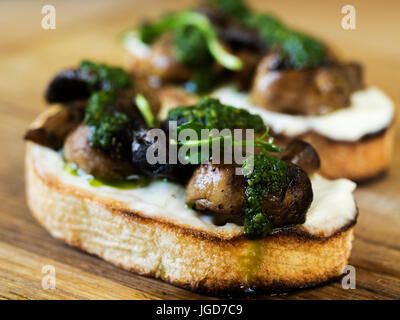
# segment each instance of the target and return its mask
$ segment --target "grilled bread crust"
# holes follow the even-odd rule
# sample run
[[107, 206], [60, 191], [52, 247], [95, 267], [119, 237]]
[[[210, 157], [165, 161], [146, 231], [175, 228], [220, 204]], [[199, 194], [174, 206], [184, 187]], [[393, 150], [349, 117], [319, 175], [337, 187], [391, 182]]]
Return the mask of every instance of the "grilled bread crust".
[[319, 285], [340, 277], [350, 255], [352, 243], [355, 219], [328, 237], [318, 236], [296, 229], [281, 230], [261, 240], [251, 241], [242, 236], [237, 236], [229, 238], [201, 231], [185, 226], [164, 221], [127, 208], [123, 203], [99, 196], [89, 190], [68, 185], [56, 177], [41, 175], [40, 153], [31, 152], [34, 143], [28, 142], [26, 154], [26, 183], [28, 204], [35, 218], [55, 237], [61, 239], [70, 245], [100, 257], [122, 268], [138, 274], [158, 278], [170, 283], [196, 291], [214, 295], [230, 295], [243, 292], [286, 292], [294, 289]]
[[[372, 134], [367, 135], [358, 140], [349, 142], [330, 139], [315, 132], [309, 132], [303, 135], [296, 137], [311, 144], [317, 150], [321, 160], [321, 167], [318, 173], [330, 179], [335, 179], [344, 177], [360, 183], [369, 181], [382, 175], [388, 170], [392, 157], [395, 133], [394, 128], [394, 122], [392, 124], [380, 131]], [[282, 136], [277, 136], [276, 142], [284, 146], [290, 139]]]

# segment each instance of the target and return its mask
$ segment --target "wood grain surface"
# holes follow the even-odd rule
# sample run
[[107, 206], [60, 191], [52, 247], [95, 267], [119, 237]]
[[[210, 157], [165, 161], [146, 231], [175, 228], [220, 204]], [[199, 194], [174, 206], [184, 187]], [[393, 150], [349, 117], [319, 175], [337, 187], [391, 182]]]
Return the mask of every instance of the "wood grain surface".
[[[67, 246], [61, 242], [52, 238], [31, 216], [25, 202], [23, 162], [24, 150], [23, 134], [29, 123], [44, 109], [43, 91], [50, 77], [61, 68], [75, 65], [82, 57], [123, 64], [123, 52], [116, 41], [116, 34], [146, 17], [154, 17], [165, 11], [184, 6], [188, 1], [149, 0], [145, 1], [103, 1], [0, 1], [0, 8], [0, 185], [0, 299], [194, 299], [208, 298], [170, 285], [160, 281], [132, 274], [92, 256]], [[251, 1], [254, 8], [268, 9], [280, 15], [286, 22], [322, 37], [346, 58], [359, 60], [365, 65], [367, 82], [379, 86], [391, 96], [398, 106], [400, 99], [400, 18], [400, 2], [396, 0], [390, 1], [365, 0], [351, 1]], [[350, 262], [356, 269], [356, 290], [344, 290], [339, 282], [319, 288], [299, 291], [287, 295], [271, 297], [261, 296], [256, 298], [296, 299], [400, 299], [400, 137], [397, 129], [397, 144], [392, 167], [385, 179], [359, 188], [356, 192], [360, 215]], [[57, 12], [57, 29], [45, 31], [41, 27], [41, 7], [50, 2], [55, 5]], [[354, 4], [357, 11], [357, 30], [346, 31], [341, 28], [341, 7], [346, 4]], [[56, 268], [57, 285], [55, 290], [43, 290], [41, 284], [43, 276], [41, 268], [45, 265], [52, 265]]]

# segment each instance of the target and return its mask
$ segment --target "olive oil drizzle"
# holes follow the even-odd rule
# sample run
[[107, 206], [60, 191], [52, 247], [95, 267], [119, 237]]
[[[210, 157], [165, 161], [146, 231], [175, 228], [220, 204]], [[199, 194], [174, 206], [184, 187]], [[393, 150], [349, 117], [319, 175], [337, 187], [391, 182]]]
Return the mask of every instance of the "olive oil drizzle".
[[244, 250], [244, 254], [239, 258], [239, 264], [243, 274], [246, 282], [245, 284], [248, 290], [252, 290], [251, 285], [257, 277], [258, 269], [259, 271], [262, 261], [263, 257], [266, 256], [262, 251], [262, 240], [250, 240], [247, 244]]
[[151, 182], [150, 178], [139, 176], [130, 176], [125, 179], [121, 180], [115, 180], [99, 178], [89, 174], [80, 169], [73, 163], [65, 161], [64, 164], [64, 170], [68, 173], [75, 176], [80, 177], [86, 180], [90, 185], [94, 187], [98, 187], [105, 186], [119, 189], [126, 190], [138, 188], [145, 187]]

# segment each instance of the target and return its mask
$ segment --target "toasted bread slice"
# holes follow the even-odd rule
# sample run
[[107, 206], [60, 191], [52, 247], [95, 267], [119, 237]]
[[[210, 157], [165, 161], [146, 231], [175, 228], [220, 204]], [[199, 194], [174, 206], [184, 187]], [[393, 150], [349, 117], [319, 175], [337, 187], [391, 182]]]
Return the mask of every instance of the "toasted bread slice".
[[310, 208], [304, 225], [278, 230], [261, 240], [250, 241], [243, 234], [243, 227], [229, 221], [224, 224], [215, 224], [212, 216], [190, 210], [184, 203], [184, 187], [172, 183], [157, 181], [146, 187], [129, 190], [121, 190], [107, 186], [95, 187], [82, 177], [72, 175], [64, 170], [64, 163], [59, 153], [28, 141], [26, 155], [26, 183], [28, 204], [34, 216], [54, 237], [62, 239], [67, 243], [121, 267], [139, 274], [155, 277], [173, 284], [209, 294], [223, 295], [238, 292], [257, 290], [271, 292], [283, 292], [293, 289], [318, 285], [340, 277], [350, 254], [357, 209], [352, 194], [356, 184], [344, 179], [329, 181], [317, 175], [313, 176], [314, 201]]

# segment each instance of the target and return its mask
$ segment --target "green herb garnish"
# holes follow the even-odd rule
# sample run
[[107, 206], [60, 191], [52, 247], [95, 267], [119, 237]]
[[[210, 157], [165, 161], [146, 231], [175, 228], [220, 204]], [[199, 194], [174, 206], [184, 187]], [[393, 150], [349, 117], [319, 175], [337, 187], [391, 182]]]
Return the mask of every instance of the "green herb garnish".
[[213, 59], [209, 51], [206, 37], [202, 31], [192, 25], [186, 25], [182, 27], [177, 29], [174, 34], [173, 43], [175, 50], [175, 54], [178, 61], [183, 64], [191, 68], [199, 68], [211, 63]]
[[[266, 194], [272, 194], [279, 193], [283, 187], [287, 182], [287, 172], [288, 168], [286, 162], [263, 151], [246, 159], [242, 166], [245, 173], [245, 177], [247, 184], [245, 192], [245, 199], [244, 210], [245, 220], [244, 229], [246, 236], [250, 239], [259, 239], [264, 237], [272, 231], [272, 226], [262, 208], [262, 203]], [[252, 165], [252, 170], [245, 170], [248, 165]]]
[[[139, 36], [142, 41], [149, 44], [153, 42], [162, 34], [168, 31], [181, 32], [189, 32], [181, 29], [190, 26], [196, 29], [197, 34], [194, 34], [191, 30], [191, 36], [187, 38], [190, 43], [183, 43], [181, 37], [180, 41], [174, 41], [177, 46], [177, 50], [181, 60], [193, 61], [193, 52], [190, 52], [186, 49], [194, 45], [203, 49], [204, 43], [199, 43], [205, 41], [209, 52], [219, 64], [230, 70], [240, 70], [242, 67], [242, 63], [240, 59], [226, 51], [220, 43], [216, 31], [208, 18], [201, 14], [191, 11], [184, 11], [176, 13], [169, 14], [154, 22], [145, 24], [140, 27], [138, 31]], [[188, 53], [191, 57], [185, 57]], [[202, 37], [198, 36], [202, 33]]]
[[243, 0], [209, 0], [210, 3], [214, 5], [222, 12], [228, 15], [230, 15], [238, 18], [242, 18], [249, 13], [249, 9]]
[[251, 13], [243, 19], [244, 24], [255, 28], [259, 31], [265, 42], [269, 47], [274, 46], [278, 47], [282, 56], [287, 62], [287, 67], [300, 69], [316, 67], [322, 63], [326, 54], [324, 45], [318, 40], [302, 33], [290, 29], [275, 17], [273, 15], [262, 13]]
[[214, 89], [217, 82], [217, 78], [209, 66], [192, 70], [192, 75], [190, 81], [186, 82], [184, 86], [186, 91], [193, 93], [202, 94], [208, 93]]
[[283, 24], [278, 18], [271, 14], [265, 13], [249, 13], [243, 18], [242, 22], [246, 25], [257, 29], [268, 46], [274, 45], [280, 42], [284, 39], [284, 33], [288, 31]]
[[[251, 114], [246, 110], [222, 104], [218, 99], [208, 98], [203, 98], [194, 106], [180, 107], [170, 110], [168, 116], [168, 121], [177, 121], [177, 135], [179, 139], [179, 133], [185, 129], [190, 129], [195, 131], [197, 136], [202, 138], [195, 140], [174, 140], [170, 136], [170, 144], [174, 144], [182, 146], [191, 147], [190, 154], [186, 157], [191, 164], [197, 164], [207, 160], [212, 149], [213, 143], [219, 141], [222, 148], [226, 147], [250, 146], [272, 152], [279, 152], [281, 149], [273, 143], [273, 138], [269, 136], [268, 127], [266, 128], [260, 116]], [[253, 140], [235, 140], [232, 129], [253, 129], [258, 133], [265, 131], [263, 135]], [[202, 136], [202, 129], [210, 130], [208, 137], [204, 138]], [[202, 154], [203, 146], [208, 147], [209, 152], [205, 155]], [[212, 129], [220, 130], [219, 135], [213, 135]], [[223, 129], [229, 129], [227, 133], [221, 134]]]
[[107, 150], [111, 148], [113, 138], [117, 136], [125, 127], [129, 122], [128, 116], [124, 113], [114, 110], [113, 105], [116, 99], [116, 94], [112, 91], [100, 91], [93, 94], [90, 98], [87, 105], [84, 122], [91, 128], [91, 142], [94, 147], [98, 147], [104, 150]]
[[216, 129], [220, 130], [225, 129], [243, 129], [247, 128], [252, 129], [259, 133], [264, 131], [265, 127], [262, 118], [258, 115], [253, 115], [246, 110], [223, 104], [217, 99], [205, 97], [200, 99], [196, 105], [192, 106], [177, 107], [169, 111], [168, 116], [169, 121], [178, 121], [178, 135], [181, 129], [191, 128], [195, 130], [204, 129]]
[[145, 97], [141, 94], [137, 94], [135, 98], [135, 101], [136, 105], [141, 113], [147, 125], [151, 128], [156, 126], [156, 120], [153, 114], [149, 103]]
[[191, 79], [185, 85], [186, 90], [189, 92], [194, 92], [200, 94], [210, 92], [215, 85], [215, 76], [212, 70], [213, 57], [211, 55], [209, 51], [207, 41], [203, 33], [196, 27], [189, 25], [177, 29], [174, 34], [173, 43], [177, 60], [184, 65], [190, 68], [192, 71]]
[[319, 66], [325, 58], [325, 49], [323, 44], [319, 41], [307, 35], [297, 32], [289, 32], [286, 36], [282, 44], [280, 53], [283, 57], [288, 59], [288, 67], [293, 68], [299, 69], [304, 68], [311, 68]]
[[89, 74], [89, 81], [92, 91], [103, 90], [120, 90], [128, 88], [132, 86], [132, 82], [129, 76], [122, 68], [110, 66], [102, 63], [96, 63], [86, 60], [85, 60], [80, 63], [79, 69]]
[[213, 4], [222, 12], [237, 18], [246, 26], [254, 28], [258, 30], [267, 47], [277, 47], [285, 62], [285, 67], [299, 69], [317, 67], [324, 61], [326, 54], [324, 45], [318, 40], [312, 37], [296, 31], [288, 27], [272, 14], [266, 13], [260, 13], [252, 12], [245, 4], [243, 0], [208, 0]]

